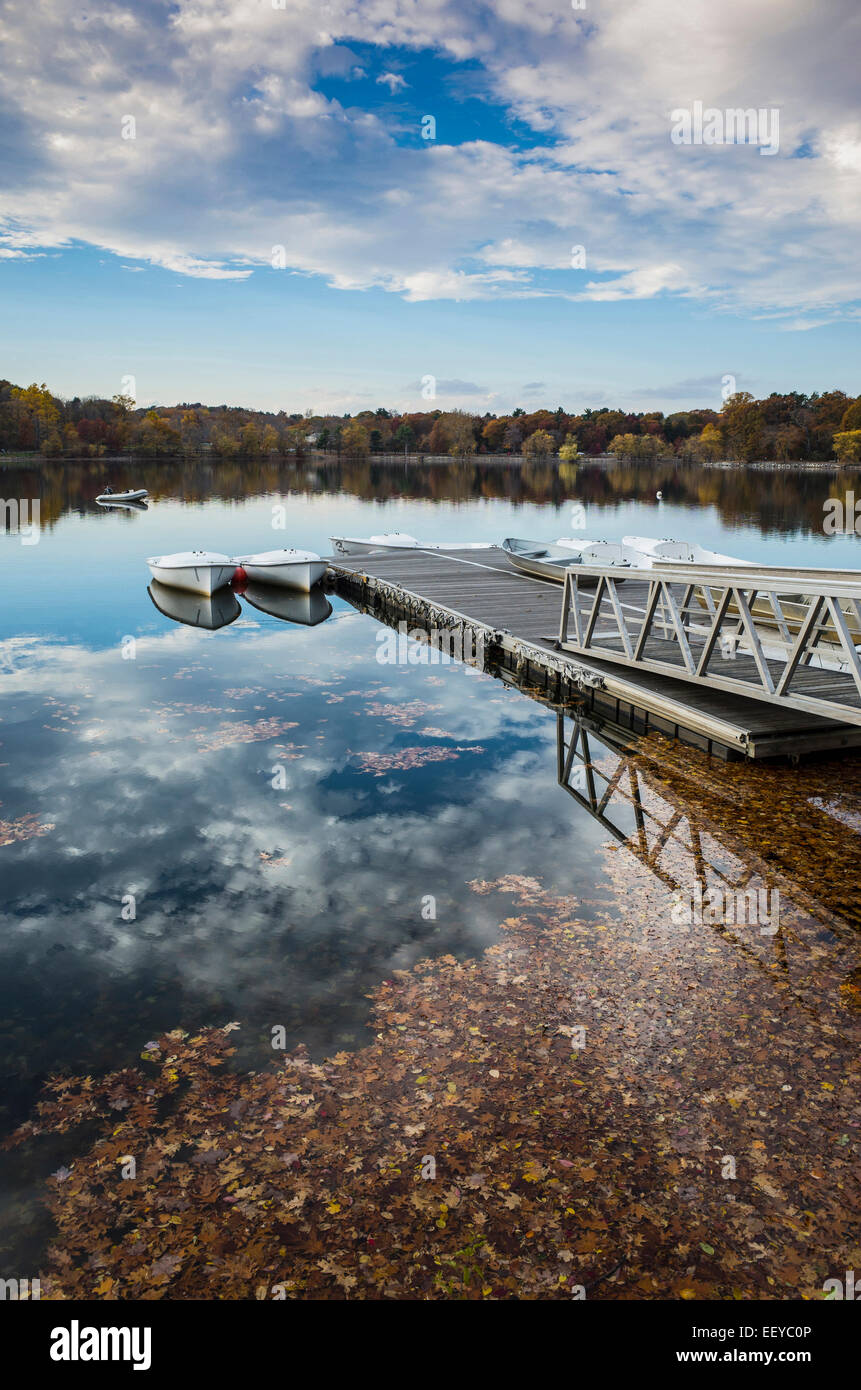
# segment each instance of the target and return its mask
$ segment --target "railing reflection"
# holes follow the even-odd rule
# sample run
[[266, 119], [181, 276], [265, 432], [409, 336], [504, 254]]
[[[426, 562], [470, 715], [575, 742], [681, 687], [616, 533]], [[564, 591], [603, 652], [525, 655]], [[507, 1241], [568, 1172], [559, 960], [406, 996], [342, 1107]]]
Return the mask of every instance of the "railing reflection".
[[[833, 854], [835, 836], [845, 843], [846, 863], [854, 862], [861, 844], [855, 823], [836, 821], [820, 798], [803, 802], [805, 840], [797, 845], [797, 873], [786, 850], [792, 830], [770, 821], [760, 782], [753, 781], [746, 793], [738, 784], [729, 797], [723, 785], [716, 791], [709, 780], [726, 774], [725, 764], [716, 772], [701, 754], [666, 743], [666, 766], [660, 760], [660, 750], [639, 740], [626, 741], [623, 734], [593, 717], [557, 708], [557, 776], [559, 785], [667, 890], [655, 903], [654, 924], [678, 931], [673, 914], [679, 904], [754, 901], [778, 907], [760, 922], [741, 915], [706, 914], [698, 923], [733, 944], [757, 970], [777, 971], [795, 1002], [807, 1012], [819, 1012], [810, 987], [812, 979], [848, 991], [846, 1003], [858, 998], [859, 956], [856, 911], [846, 911], [827, 872], [810, 873], [811, 831], [820, 833]], [[757, 846], [781, 845], [781, 863], [777, 864]], [[685, 769], [681, 762], [692, 758], [697, 766]]]

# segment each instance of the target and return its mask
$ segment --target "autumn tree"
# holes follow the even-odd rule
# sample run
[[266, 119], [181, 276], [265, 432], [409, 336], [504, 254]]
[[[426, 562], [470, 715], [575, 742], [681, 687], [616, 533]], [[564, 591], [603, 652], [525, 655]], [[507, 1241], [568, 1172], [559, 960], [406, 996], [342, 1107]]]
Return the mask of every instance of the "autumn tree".
[[489, 452], [500, 452], [503, 447], [507, 424], [504, 419], [492, 419], [483, 426], [482, 433], [482, 439]]
[[241, 429], [239, 433], [239, 440], [241, 452], [252, 455], [260, 452], [260, 448], [261, 442], [259, 433], [256, 425], [253, 421], [248, 421]]
[[848, 406], [843, 414], [839, 426], [841, 432], [849, 432], [861, 429], [861, 395]]
[[454, 411], [448, 417], [450, 451], [453, 455], [462, 457], [474, 453], [476, 449], [476, 442], [472, 417], [461, 411]]
[[737, 392], [728, 399], [721, 414], [721, 424], [727, 443], [730, 458], [738, 461], [749, 462], [762, 455], [762, 433], [763, 419], [759, 404], [749, 392]]
[[365, 425], [358, 420], [352, 420], [341, 430], [341, 448], [348, 455], [358, 457], [366, 457], [369, 452], [369, 433]]
[[33, 383], [25, 388], [12, 388], [12, 398], [18, 402], [30, 425], [31, 437], [35, 448], [39, 449], [52, 432], [56, 432], [60, 419], [59, 410], [53, 397], [46, 384]]
[[80, 440], [76, 426], [70, 422], [63, 427], [62, 437], [63, 445], [63, 452], [68, 455], [74, 455], [80, 450]]
[[464, 456], [475, 452], [476, 444], [472, 417], [461, 411], [453, 411], [440, 414], [434, 422], [427, 440], [428, 452], [438, 455]]
[[662, 451], [664, 447], [663, 442], [654, 435], [636, 435], [628, 432], [622, 435], [615, 435], [609, 445], [609, 452], [619, 458], [638, 460], [648, 460], [656, 458]]
[[184, 449], [192, 449], [198, 445], [202, 436], [199, 418], [197, 412], [193, 410], [187, 410], [181, 413], [179, 428], [182, 444]]
[[[504, 443], [506, 450], [516, 453], [520, 452], [524, 436], [523, 428], [515, 412], [511, 419], [507, 424], [504, 436]], [[524, 412], [520, 409], [521, 416]]]
[[552, 436], [547, 430], [540, 429], [533, 432], [525, 441], [523, 447], [524, 455], [531, 458], [542, 457], [547, 457], [555, 453], [555, 442]]
[[695, 459], [705, 462], [713, 462], [719, 460], [723, 456], [724, 450], [723, 438], [720, 430], [715, 424], [707, 424], [704, 428], [696, 441], [692, 452]]
[[151, 409], [146, 414], [139, 428], [136, 444], [142, 452], [155, 454], [170, 453], [177, 451], [182, 443], [179, 433], [171, 427], [169, 421], [160, 416], [155, 409]]
[[836, 458], [842, 462], [861, 462], [861, 429], [837, 432], [834, 436], [834, 450]]
[[806, 438], [803, 431], [798, 425], [784, 424], [777, 429], [774, 436], [773, 447], [775, 458], [780, 461], [800, 458]]

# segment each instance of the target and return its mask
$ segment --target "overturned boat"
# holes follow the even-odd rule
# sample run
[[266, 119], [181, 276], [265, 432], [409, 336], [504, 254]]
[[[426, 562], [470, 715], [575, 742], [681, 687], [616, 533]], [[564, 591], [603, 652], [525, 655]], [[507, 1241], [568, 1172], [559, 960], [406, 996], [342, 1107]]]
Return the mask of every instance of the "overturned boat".
[[406, 533], [393, 532], [365, 538], [329, 537], [335, 553], [341, 555], [360, 555], [383, 551], [422, 550], [443, 552], [456, 551], [485, 551], [498, 548], [491, 542], [461, 542], [425, 543]]
[[[714, 551], [695, 543], [680, 539], [625, 536], [622, 540], [623, 545], [644, 556], [650, 563], [656, 561], [673, 561], [690, 564], [713, 564], [725, 566], [751, 566], [757, 563]], [[650, 567], [645, 564], [640, 567]]]

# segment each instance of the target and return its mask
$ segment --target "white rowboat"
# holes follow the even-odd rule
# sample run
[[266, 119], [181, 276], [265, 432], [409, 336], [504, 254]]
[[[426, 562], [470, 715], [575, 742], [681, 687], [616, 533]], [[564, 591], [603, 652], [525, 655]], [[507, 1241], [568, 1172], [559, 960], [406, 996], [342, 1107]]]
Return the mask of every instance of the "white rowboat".
[[101, 494], [96, 497], [96, 502], [114, 504], [139, 501], [147, 497], [149, 492], [145, 489], [140, 489], [118, 492], [110, 492]]
[[236, 558], [234, 564], [242, 568], [249, 582], [266, 584], [308, 592], [322, 579], [326, 571], [326, 562], [313, 552], [291, 548], [269, 551]]
[[[647, 557], [649, 561], [672, 561], [691, 564], [711, 564], [727, 566], [756, 565], [756, 562], [742, 560], [735, 557], [708, 549], [698, 544], [676, 539], [629, 536], [624, 536], [622, 544]], [[641, 568], [651, 566], [642, 563]]]
[[419, 550], [438, 551], [484, 551], [497, 548], [494, 543], [472, 542], [424, 543], [409, 534], [396, 532], [366, 538], [330, 537], [330, 541], [336, 554], [345, 555], [355, 555], [368, 554], [381, 551]]
[[530, 576], [562, 583], [569, 568], [587, 564], [605, 564], [626, 569], [631, 567], [634, 562], [629, 556], [626, 547], [610, 542], [577, 542], [563, 539], [552, 545], [518, 538], [508, 538], [502, 542], [502, 548], [514, 568]]
[[164, 585], [209, 597], [219, 589], [230, 583], [236, 570], [235, 562], [229, 557], [219, 553], [200, 550], [150, 558], [146, 562], [154, 579]]

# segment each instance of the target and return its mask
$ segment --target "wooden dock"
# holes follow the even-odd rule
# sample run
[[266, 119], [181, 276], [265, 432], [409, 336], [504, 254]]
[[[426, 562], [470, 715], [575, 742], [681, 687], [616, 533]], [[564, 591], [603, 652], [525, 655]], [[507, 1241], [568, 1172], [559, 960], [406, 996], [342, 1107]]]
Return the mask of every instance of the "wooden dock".
[[[453, 632], [478, 652], [483, 670], [512, 672], [520, 679], [545, 691], [554, 701], [593, 711], [619, 728], [639, 733], [654, 730], [697, 746], [721, 758], [799, 757], [807, 754], [861, 746], [861, 727], [722, 689], [707, 681], [697, 684], [651, 670], [619, 665], [614, 661], [560, 650], [559, 636], [563, 586], [516, 573], [501, 550], [441, 552], [406, 550], [327, 559], [330, 583], [337, 593], [394, 628], [400, 623], [431, 636]], [[632, 585], [627, 602], [638, 598]]]

